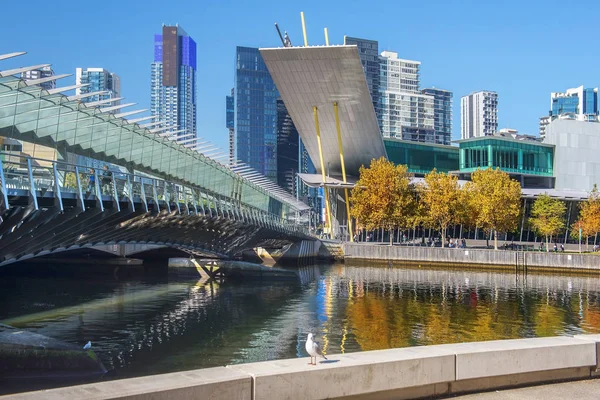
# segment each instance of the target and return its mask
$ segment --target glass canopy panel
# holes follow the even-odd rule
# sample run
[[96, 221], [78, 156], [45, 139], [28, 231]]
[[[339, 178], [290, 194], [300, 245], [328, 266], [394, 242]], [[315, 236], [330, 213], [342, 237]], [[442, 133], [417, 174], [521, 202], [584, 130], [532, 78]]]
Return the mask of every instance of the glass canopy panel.
[[240, 178], [237, 174], [218, 163], [180, 145], [107, 113], [101, 113], [98, 108], [83, 107], [79, 101], [69, 101], [67, 97], [59, 93], [50, 96], [46, 91], [34, 86], [24, 86], [22, 81], [14, 77], [1, 77], [0, 82], [0, 134], [22, 141], [29, 141], [102, 161], [110, 161], [121, 160], [139, 170], [181, 180], [177, 184], [183, 185], [192, 184], [211, 192], [223, 196], [223, 201], [228, 204], [239, 201], [264, 211], [275, 210], [279, 214], [290, 208], [289, 204], [283, 204], [281, 200], [272, 198], [266, 190]]

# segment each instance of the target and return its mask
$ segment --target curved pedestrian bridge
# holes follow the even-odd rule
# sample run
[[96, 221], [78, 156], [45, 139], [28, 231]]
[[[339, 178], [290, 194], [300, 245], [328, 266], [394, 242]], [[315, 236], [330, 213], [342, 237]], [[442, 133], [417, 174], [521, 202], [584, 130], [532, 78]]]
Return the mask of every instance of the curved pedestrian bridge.
[[[3, 145], [0, 155], [0, 265], [58, 251], [97, 245], [123, 243], [162, 244], [201, 254], [228, 257], [258, 245], [289, 243], [309, 238], [305, 229], [297, 223], [297, 214], [310, 208], [262, 177], [243, 173], [229, 165], [218, 162], [161, 129], [152, 129], [139, 123], [152, 117], [124, 119], [140, 111], [120, 112], [128, 105], [106, 106], [105, 100], [87, 104], [80, 101], [85, 95], [66, 96], [62, 92], [72, 90], [74, 86], [46, 90], [39, 85], [45, 81], [59, 79], [68, 75], [26, 81], [14, 75], [44, 66], [44, 64], [0, 71], [0, 140]], [[107, 174], [65, 161], [68, 154], [88, 157], [120, 168]], [[28, 143], [53, 150], [56, 157], [48, 159], [34, 158], [13, 149], [14, 143]], [[17, 56], [21, 53], [0, 55], [0, 61]]]

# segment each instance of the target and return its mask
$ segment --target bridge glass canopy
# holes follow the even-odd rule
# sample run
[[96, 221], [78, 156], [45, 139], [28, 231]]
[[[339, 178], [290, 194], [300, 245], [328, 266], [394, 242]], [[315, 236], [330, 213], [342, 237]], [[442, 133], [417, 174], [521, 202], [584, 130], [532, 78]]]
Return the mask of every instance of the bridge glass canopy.
[[37, 85], [27, 86], [26, 82], [13, 76], [0, 77], [0, 137], [33, 143], [56, 149], [59, 158], [68, 152], [131, 168], [177, 182], [198, 186], [208, 191], [263, 210], [284, 218], [308, 206], [274, 196], [264, 188], [244, 178], [222, 164], [180, 144], [152, 132], [136, 123], [132, 123], [99, 107], [90, 107], [79, 101], [59, 93], [50, 93]]

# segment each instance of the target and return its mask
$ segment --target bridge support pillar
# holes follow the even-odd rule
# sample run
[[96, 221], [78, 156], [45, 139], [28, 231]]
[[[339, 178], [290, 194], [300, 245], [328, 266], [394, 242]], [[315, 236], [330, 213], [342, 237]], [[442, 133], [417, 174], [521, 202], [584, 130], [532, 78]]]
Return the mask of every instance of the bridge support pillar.
[[190, 259], [190, 260], [200, 274], [202, 270], [207, 277], [211, 280], [216, 280], [219, 278], [223, 278], [223, 271], [221, 271], [221, 268], [209, 263], [205, 265], [200, 264], [195, 258]]

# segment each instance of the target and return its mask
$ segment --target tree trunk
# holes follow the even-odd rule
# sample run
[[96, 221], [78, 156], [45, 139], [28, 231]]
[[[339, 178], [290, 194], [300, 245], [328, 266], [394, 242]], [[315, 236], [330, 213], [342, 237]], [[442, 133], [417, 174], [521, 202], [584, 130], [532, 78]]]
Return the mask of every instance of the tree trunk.
[[441, 227], [441, 231], [442, 239], [441, 237], [442, 248], [446, 247], [445, 246], [446, 230], [447, 229], [443, 226]]
[[391, 228], [389, 229], [390, 235], [390, 246], [393, 246], [393, 228]]
[[548, 254], [549, 250], [549, 236], [546, 236], [546, 251]]
[[498, 250], [498, 243], [497, 232], [496, 230], [492, 231], [494, 232], [494, 246], [495, 250]]

